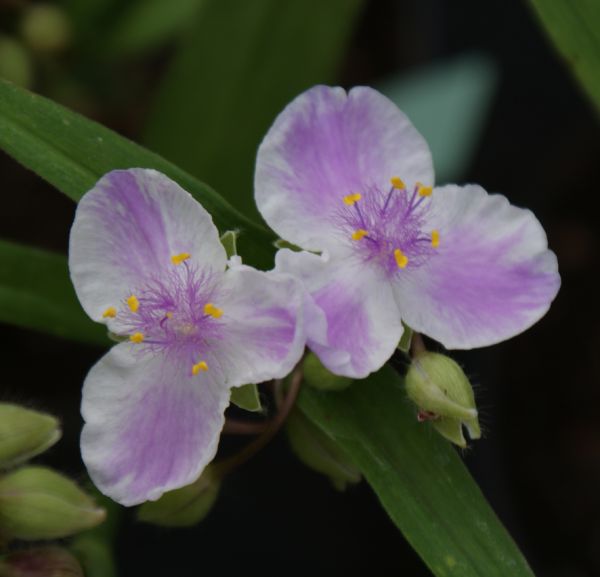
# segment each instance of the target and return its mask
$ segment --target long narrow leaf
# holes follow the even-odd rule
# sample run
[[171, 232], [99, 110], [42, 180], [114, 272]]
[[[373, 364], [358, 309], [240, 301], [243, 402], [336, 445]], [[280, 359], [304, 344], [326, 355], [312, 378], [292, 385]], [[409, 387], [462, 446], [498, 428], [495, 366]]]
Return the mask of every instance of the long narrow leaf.
[[105, 173], [113, 169], [135, 167], [154, 168], [168, 175], [196, 197], [212, 215], [220, 230], [241, 229], [242, 235], [239, 243], [241, 254], [250, 262], [258, 266], [270, 267], [272, 263], [271, 238], [269, 233], [249, 220], [220, 197], [215, 191], [159, 156], [108, 129], [49, 100], [19, 88], [5, 81], [0, 80], [0, 147], [22, 164], [35, 172], [71, 198], [76, 201]]
[[563, 56], [567, 65], [578, 79], [596, 106], [600, 111], [600, 3], [596, 0], [530, 0], [540, 19], [556, 46]]
[[205, 4], [184, 38], [159, 93], [148, 128], [146, 142], [150, 147], [194, 174], [213, 184], [228, 200], [245, 213], [258, 217], [252, 194], [252, 178], [257, 147], [277, 113], [297, 94], [314, 84], [333, 82], [338, 63], [355, 19], [362, 4], [362, 0], [217, 0], [205, 0]]
[[300, 398], [300, 406], [306, 415], [345, 450], [367, 479], [389, 515], [434, 574], [439, 577], [531, 577], [533, 573], [517, 547], [489, 505], [454, 449], [424, 423], [418, 423], [414, 411], [407, 401], [400, 377], [389, 367], [342, 392], [324, 393], [306, 387]]
[[91, 321], [83, 311], [78, 302], [68, 275], [67, 262], [64, 256], [0, 240], [0, 321], [50, 333], [65, 338], [102, 345], [109, 344], [105, 329]]

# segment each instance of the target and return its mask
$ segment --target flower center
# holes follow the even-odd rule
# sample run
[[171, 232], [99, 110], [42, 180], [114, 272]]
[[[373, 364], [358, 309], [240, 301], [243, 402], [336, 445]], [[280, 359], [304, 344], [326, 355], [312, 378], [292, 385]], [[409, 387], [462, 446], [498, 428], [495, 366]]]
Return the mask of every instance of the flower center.
[[353, 245], [357, 253], [363, 260], [376, 262], [390, 274], [397, 274], [408, 267], [415, 267], [421, 265], [435, 253], [440, 241], [439, 230], [426, 230], [426, 216], [431, 204], [432, 188], [417, 182], [410, 190], [399, 177], [393, 177], [391, 181], [391, 188], [387, 191], [371, 188], [361, 193], [352, 193], [342, 197], [343, 205], [339, 214], [340, 229]]
[[119, 307], [111, 306], [102, 314], [106, 318], [116, 318], [117, 333], [128, 336], [131, 342], [143, 346], [143, 350], [165, 353], [189, 364], [191, 375], [197, 375], [210, 369], [205, 357], [211, 348], [211, 343], [221, 338], [222, 324], [219, 320], [225, 312], [215, 304], [217, 293], [214, 280], [208, 275], [200, 273], [186, 261], [190, 258], [189, 252], [171, 256], [171, 265], [155, 278], [138, 287], [123, 301]]

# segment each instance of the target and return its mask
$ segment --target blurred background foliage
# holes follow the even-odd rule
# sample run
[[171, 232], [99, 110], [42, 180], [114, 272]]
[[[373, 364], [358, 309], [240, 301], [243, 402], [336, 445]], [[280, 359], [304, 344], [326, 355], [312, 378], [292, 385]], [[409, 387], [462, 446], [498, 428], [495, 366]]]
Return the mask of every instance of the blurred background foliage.
[[[573, 577], [600, 575], [600, 407], [598, 345], [600, 321], [594, 276], [598, 263], [598, 217], [592, 193], [598, 174], [598, 133], [592, 101], [598, 100], [598, 2], [535, 0], [534, 6], [566, 60], [561, 63], [527, 3], [426, 0], [287, 0], [64, 0], [46, 4], [24, 0], [0, 0], [0, 74], [74, 109], [151, 148], [216, 189], [247, 216], [259, 218], [251, 198], [255, 148], [276, 114], [297, 93], [315, 83], [370, 84], [392, 97], [425, 135], [432, 149], [439, 181], [474, 181], [536, 211], [562, 264], [563, 288], [549, 315], [532, 330], [501, 346], [458, 356], [481, 386], [478, 403], [483, 409], [487, 437], [465, 455], [474, 476], [540, 576]], [[383, 513], [365, 483], [339, 495], [321, 477], [300, 466], [281, 439], [225, 484], [213, 512], [193, 532], [169, 532], [139, 524], [132, 515], [126, 515], [115, 548], [122, 574], [162, 574], [176, 570], [178, 575], [250, 573], [304, 575], [308, 572], [335, 575], [405, 573], [413, 576], [429, 574]], [[101, 349], [55, 339], [2, 324], [3, 399], [36, 404], [63, 417], [65, 439], [42, 460], [81, 479], [84, 470], [78, 456], [80, 384]], [[74, 204], [2, 154], [2, 238], [65, 253]], [[31, 329], [47, 322], [36, 302], [25, 303]], [[83, 330], [84, 317], [65, 320], [66, 330]], [[586, 98], [568, 72], [570, 67], [585, 85]], [[2, 322], [14, 323], [15, 310], [2, 310]], [[35, 252], [12, 260], [35, 264]], [[73, 299], [64, 286], [45, 287]], [[225, 438], [225, 451], [238, 441]]]

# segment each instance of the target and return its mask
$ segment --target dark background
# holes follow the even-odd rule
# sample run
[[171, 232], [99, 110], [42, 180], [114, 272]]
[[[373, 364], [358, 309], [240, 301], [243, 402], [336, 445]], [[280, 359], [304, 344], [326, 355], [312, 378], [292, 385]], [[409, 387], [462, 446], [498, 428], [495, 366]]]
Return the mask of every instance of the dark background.
[[[545, 226], [551, 248], [558, 254], [563, 286], [547, 317], [527, 332], [499, 346], [457, 355], [478, 387], [485, 437], [463, 454], [483, 491], [540, 577], [590, 577], [600, 575], [600, 331], [597, 276], [598, 258], [598, 130], [593, 110], [545, 37], [526, 2], [417, 0], [402, 2], [370, 0], [359, 20], [340, 70], [341, 85], [369, 84], [392, 72], [411, 69], [446, 56], [477, 49], [491, 56], [500, 68], [500, 83], [481, 142], [465, 180], [482, 184], [488, 190], [504, 192], [513, 203], [530, 207]], [[226, 482], [217, 505], [202, 525], [190, 530], [166, 530], [140, 524], [126, 512], [117, 545], [118, 562], [123, 576], [270, 575], [429, 575], [386, 515], [365, 483], [339, 494], [321, 477], [300, 465], [281, 437]], [[81, 480], [85, 474], [78, 452], [80, 386], [88, 369], [103, 351], [7, 326], [0, 326], [2, 370], [0, 397], [53, 412], [64, 420], [64, 439], [41, 460]], [[2, 182], [1, 237], [65, 252], [75, 205], [4, 155], [0, 155]], [[136, 139], [147, 102], [141, 101], [132, 110], [115, 104], [90, 110], [97, 119]], [[139, 65], [153, 71], [142, 75], [150, 91], [168, 57], [168, 50]]]

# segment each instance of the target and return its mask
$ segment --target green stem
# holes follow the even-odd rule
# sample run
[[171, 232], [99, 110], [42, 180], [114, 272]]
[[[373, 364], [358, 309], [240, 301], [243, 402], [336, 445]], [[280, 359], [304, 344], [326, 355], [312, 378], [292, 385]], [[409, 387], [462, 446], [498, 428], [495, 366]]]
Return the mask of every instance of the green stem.
[[249, 460], [269, 443], [281, 428], [285, 422], [297, 399], [303, 379], [303, 368], [301, 362], [292, 373], [289, 387], [287, 393], [284, 398], [282, 392], [283, 384], [282, 380], [275, 381], [275, 388], [274, 395], [279, 408], [278, 412], [272, 420], [264, 424], [264, 429], [259, 436], [238, 453], [215, 464], [215, 473], [222, 478]]

